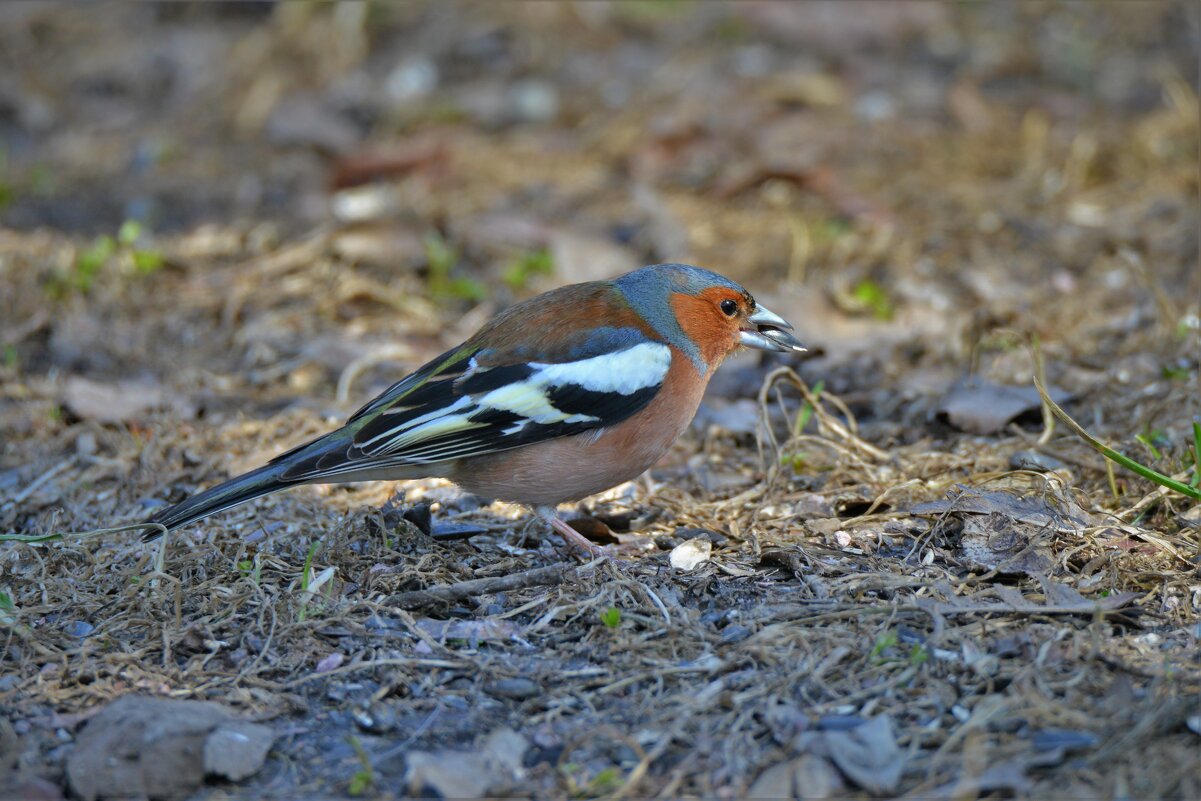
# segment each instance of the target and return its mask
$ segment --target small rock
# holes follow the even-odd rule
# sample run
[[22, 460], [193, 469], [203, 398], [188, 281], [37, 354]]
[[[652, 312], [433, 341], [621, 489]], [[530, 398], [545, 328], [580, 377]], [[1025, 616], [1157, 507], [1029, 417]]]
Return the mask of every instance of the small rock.
[[396, 728], [397, 718], [396, 713], [392, 706], [379, 702], [375, 702], [364, 708], [356, 709], [352, 714], [356, 724], [364, 731], [374, 734], [384, 734]]
[[76, 438], [76, 451], [79, 456], [86, 457], [94, 455], [97, 451], [98, 447], [96, 438], [94, 433], [90, 431], [85, 431]]
[[559, 111], [559, 100], [557, 90], [552, 84], [538, 80], [531, 79], [517, 82], [510, 87], [509, 96], [513, 111], [517, 119], [527, 122], [545, 122], [554, 118]]
[[419, 56], [407, 58], [400, 63], [389, 73], [384, 82], [384, 91], [391, 100], [401, 103], [417, 100], [426, 96], [438, 85], [439, 73], [436, 64], [427, 57]]
[[431, 504], [427, 502], [421, 502], [404, 510], [402, 514], [403, 519], [415, 525], [421, 532], [427, 536], [431, 534], [432, 526], [432, 519]]
[[723, 546], [728, 542], [728, 538], [721, 534], [707, 529], [682, 527], [675, 530], [674, 536], [680, 540], [690, 540], [700, 538], [708, 541], [715, 546]]
[[69, 635], [79, 638], [84, 638], [94, 631], [95, 626], [85, 621], [70, 621], [64, 627], [64, 632]]
[[713, 546], [711, 542], [706, 539], [697, 538], [685, 541], [671, 551], [669, 559], [672, 567], [684, 571], [690, 571], [709, 560], [711, 556]]
[[200, 787], [207, 773], [241, 780], [259, 770], [275, 737], [270, 728], [236, 719], [229, 708], [210, 702], [130, 696], [125, 696], [109, 704], [86, 723], [65, 763], [72, 793], [88, 801], [102, 797], [184, 797]]
[[802, 519], [827, 518], [836, 518], [836, 513], [831, 503], [826, 497], [816, 493], [803, 493], [796, 499], [793, 510], [795, 516]]
[[253, 775], [260, 770], [275, 739], [275, 732], [269, 727], [248, 721], [230, 721], [222, 724], [208, 736], [204, 744], [204, 768], [206, 774], [220, 776], [233, 781], [240, 781]]
[[341, 666], [345, 659], [345, 655], [340, 652], [333, 652], [319, 660], [315, 667], [314, 672], [318, 674], [332, 671]]

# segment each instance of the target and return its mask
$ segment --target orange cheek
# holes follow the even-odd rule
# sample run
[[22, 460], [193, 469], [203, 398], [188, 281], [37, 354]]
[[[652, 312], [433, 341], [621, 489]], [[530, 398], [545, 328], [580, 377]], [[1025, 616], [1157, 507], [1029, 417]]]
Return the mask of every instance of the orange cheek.
[[696, 296], [676, 293], [671, 297], [671, 305], [683, 331], [697, 346], [706, 362], [716, 365], [738, 347], [740, 341], [737, 322], [721, 313], [716, 304], [724, 297], [705, 298], [713, 290], [707, 290]]

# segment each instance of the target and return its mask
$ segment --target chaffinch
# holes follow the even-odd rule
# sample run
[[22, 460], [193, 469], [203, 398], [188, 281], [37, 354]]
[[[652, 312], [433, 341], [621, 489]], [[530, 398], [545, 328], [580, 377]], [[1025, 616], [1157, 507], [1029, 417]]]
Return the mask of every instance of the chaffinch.
[[[351, 416], [343, 427], [277, 456], [267, 464], [158, 512], [146, 522], [172, 530], [264, 495], [300, 484], [444, 477], [475, 494], [529, 505], [569, 542], [591, 550], [589, 541], [557, 517], [554, 507], [589, 496], [636, 477], [657, 461], [691, 422], [714, 369], [741, 346], [779, 352], [805, 350], [785, 320], [755, 302], [746, 289], [714, 272], [679, 263], [644, 267], [612, 280], [568, 285], [511, 306], [488, 322], [471, 338], [402, 379]], [[162, 535], [158, 528], [144, 536], [148, 541]]]

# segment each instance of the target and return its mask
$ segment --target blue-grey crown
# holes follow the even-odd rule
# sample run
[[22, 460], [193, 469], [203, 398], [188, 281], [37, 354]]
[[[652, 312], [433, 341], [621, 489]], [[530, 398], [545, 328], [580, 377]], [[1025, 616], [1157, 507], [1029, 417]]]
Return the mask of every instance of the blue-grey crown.
[[673, 292], [699, 293], [705, 289], [720, 286], [742, 293], [746, 291], [742, 286], [719, 274], [696, 266], [676, 263], [666, 263], [647, 266], [622, 275], [615, 282], [627, 296], [654, 294], [654, 290]]
[[725, 287], [750, 296], [742, 286], [719, 274], [696, 266], [674, 263], [667, 263], [647, 266], [623, 275], [614, 281], [632, 307], [669, 343], [681, 349], [692, 359], [703, 374], [707, 367], [696, 345], [684, 334], [667, 299], [673, 293], [697, 294], [712, 287]]

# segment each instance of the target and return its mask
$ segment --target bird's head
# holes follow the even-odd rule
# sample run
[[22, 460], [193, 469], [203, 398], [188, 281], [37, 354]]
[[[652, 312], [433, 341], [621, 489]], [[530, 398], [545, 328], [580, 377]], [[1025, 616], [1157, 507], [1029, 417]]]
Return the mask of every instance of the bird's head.
[[804, 352], [806, 348], [790, 333], [793, 327], [784, 319], [757, 303], [748, 291], [736, 283], [714, 272], [693, 266], [678, 264], [660, 264], [646, 267], [626, 274], [615, 282], [630, 303], [666, 340], [706, 366], [703, 372], [716, 367], [727, 356], [742, 346], [777, 352]]

